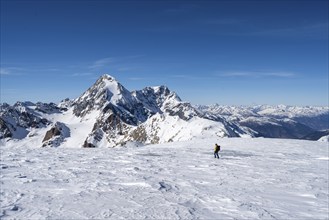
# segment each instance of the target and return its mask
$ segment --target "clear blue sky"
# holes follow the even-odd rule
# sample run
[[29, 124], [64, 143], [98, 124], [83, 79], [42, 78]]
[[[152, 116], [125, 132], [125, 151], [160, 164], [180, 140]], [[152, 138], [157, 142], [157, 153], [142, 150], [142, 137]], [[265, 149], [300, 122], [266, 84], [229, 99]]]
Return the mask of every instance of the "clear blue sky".
[[257, 1], [111, 1], [100, 0], [88, 1], [57, 1], [1, 0], [1, 103], [6, 102], [12, 104], [17, 101], [29, 101], [58, 102], [66, 97], [75, 98], [82, 94], [103, 72], [113, 76], [129, 90], [141, 89], [147, 86], [167, 85], [170, 89], [176, 91], [181, 98], [194, 104], [218, 104], [237, 105], [267, 104], [308, 105], [328, 106], [328, 1], [315, 0], [303, 1], [271, 1], [267, 0]]

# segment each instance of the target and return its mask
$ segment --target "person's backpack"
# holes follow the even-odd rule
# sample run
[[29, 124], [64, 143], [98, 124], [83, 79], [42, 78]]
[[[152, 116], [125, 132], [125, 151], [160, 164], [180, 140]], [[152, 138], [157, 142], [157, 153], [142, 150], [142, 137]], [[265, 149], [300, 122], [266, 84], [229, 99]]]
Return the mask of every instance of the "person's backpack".
[[220, 150], [220, 145], [216, 144], [215, 147], [215, 152], [221, 151]]

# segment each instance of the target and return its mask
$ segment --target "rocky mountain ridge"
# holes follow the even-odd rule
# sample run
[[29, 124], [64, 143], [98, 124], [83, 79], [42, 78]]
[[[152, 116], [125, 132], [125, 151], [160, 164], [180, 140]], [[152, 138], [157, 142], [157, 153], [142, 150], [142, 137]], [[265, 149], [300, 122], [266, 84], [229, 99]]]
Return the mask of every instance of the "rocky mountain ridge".
[[[324, 120], [329, 114], [328, 108], [309, 107], [305, 108], [281, 106], [227, 107], [217, 105], [209, 106], [193, 106], [189, 103], [182, 101], [177, 94], [165, 86], [147, 87], [141, 90], [130, 92], [110, 75], [103, 75], [86, 91], [79, 97], [74, 100], [65, 99], [57, 105], [53, 103], [43, 103], [19, 102], [12, 106], [4, 103], [0, 105], [0, 139], [10, 140], [16, 139], [35, 142], [42, 146], [93, 147], [111, 147], [123, 145], [131, 142], [150, 143], [162, 143], [166, 142], [188, 140], [198, 137], [262, 137], [285, 138], [314, 138], [313, 133], [324, 129], [314, 129], [310, 125], [320, 124], [316, 121], [321, 120], [321, 126], [328, 128]], [[305, 120], [310, 123], [301, 122]]]
[[257, 137], [280, 138], [291, 138], [298, 139], [317, 140], [319, 133], [324, 134], [329, 133], [329, 107], [318, 107], [308, 106], [304, 107], [280, 105], [276, 106], [265, 105], [251, 106], [222, 106], [217, 104], [215, 105], [205, 106], [199, 105], [195, 107], [206, 115], [220, 115], [229, 121], [233, 121], [238, 124], [249, 128], [255, 131]]

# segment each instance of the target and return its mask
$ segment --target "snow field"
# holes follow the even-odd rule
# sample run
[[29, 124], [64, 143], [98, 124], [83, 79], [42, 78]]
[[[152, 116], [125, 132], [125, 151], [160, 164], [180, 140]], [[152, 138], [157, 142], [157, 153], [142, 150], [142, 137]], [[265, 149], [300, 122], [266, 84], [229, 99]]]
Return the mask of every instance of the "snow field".
[[[139, 219], [143, 218], [160, 219], [235, 219], [328, 219], [328, 170], [329, 162], [328, 143], [296, 140], [223, 138], [219, 139], [198, 140], [136, 147], [100, 148], [91, 149], [73, 148], [43, 148], [17, 147], [13, 141], [1, 145], [0, 181], [1, 186], [0, 199], [1, 205], [0, 218], [5, 219], [93, 219]], [[221, 145], [220, 159], [213, 158], [213, 146], [216, 142]]]

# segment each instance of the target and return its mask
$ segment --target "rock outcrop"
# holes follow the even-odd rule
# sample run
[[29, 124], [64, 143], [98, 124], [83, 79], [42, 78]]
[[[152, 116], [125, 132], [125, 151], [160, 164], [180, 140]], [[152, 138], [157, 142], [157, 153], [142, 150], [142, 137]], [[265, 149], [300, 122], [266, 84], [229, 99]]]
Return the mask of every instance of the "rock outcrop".
[[[2, 122], [0, 133], [5, 133], [13, 138], [18, 139], [22, 139], [26, 137], [29, 132], [29, 129], [34, 128], [41, 128], [45, 127], [51, 123], [34, 109], [38, 106], [33, 103], [29, 102], [18, 102], [11, 106], [5, 103], [0, 105], [0, 118]], [[5, 136], [1, 137], [4, 138]]]
[[68, 127], [63, 123], [59, 122], [56, 122], [51, 128], [51, 129], [47, 131], [44, 138], [43, 139], [42, 143], [42, 147], [47, 147], [45, 146], [52, 147], [58, 147], [65, 139], [66, 138], [70, 136], [70, 131]]
[[6, 138], [10, 138], [14, 135], [11, 132], [9, 128], [3, 119], [0, 118], [0, 139]]

